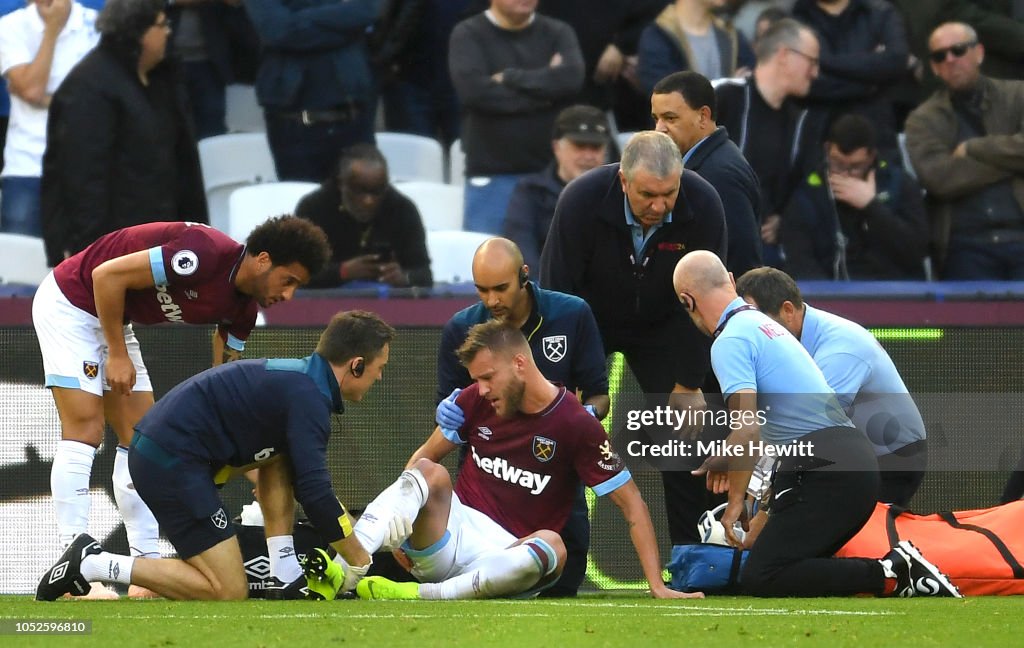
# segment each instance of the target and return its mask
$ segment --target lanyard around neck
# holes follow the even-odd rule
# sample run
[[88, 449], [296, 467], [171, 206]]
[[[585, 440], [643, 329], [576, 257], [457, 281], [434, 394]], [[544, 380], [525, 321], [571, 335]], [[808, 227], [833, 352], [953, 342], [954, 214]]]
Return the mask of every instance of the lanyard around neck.
[[717, 338], [722, 333], [731, 318], [740, 312], [750, 310], [757, 310], [757, 308], [750, 304], [745, 304], [728, 312], [725, 316], [722, 322], [716, 329], [713, 334], [713, 338]]

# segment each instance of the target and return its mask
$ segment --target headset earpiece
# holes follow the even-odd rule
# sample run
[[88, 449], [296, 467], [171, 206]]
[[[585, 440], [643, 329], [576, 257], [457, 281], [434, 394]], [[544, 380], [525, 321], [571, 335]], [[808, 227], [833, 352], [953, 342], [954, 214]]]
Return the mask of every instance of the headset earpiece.
[[354, 363], [351, 368], [351, 372], [354, 377], [359, 378], [362, 376], [365, 370], [365, 363], [363, 358], [358, 358]]
[[529, 275], [528, 270], [521, 267], [519, 271], [518, 278], [520, 287], [522, 288], [526, 286], [529, 280]]

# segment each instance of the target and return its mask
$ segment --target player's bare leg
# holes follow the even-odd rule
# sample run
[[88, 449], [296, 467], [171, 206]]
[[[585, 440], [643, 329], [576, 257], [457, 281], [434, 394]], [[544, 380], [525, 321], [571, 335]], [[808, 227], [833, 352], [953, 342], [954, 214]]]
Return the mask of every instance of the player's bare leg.
[[199, 554], [184, 561], [176, 559], [136, 559], [131, 579], [132, 583], [150, 589], [167, 598], [191, 600], [242, 600], [248, 597], [248, 583], [244, 570], [242, 554], [236, 537], [232, 537]]
[[[128, 466], [128, 451], [136, 424], [154, 403], [153, 393], [149, 391], [134, 391], [127, 396], [107, 390], [103, 399], [105, 415], [118, 439], [112, 480], [116, 503], [124, 521], [130, 554], [137, 557], [150, 558], [159, 558], [159, 527], [151, 511], [135, 490]], [[151, 598], [157, 596], [151, 591], [132, 584], [127, 591], [130, 598]]]
[[97, 581], [139, 585], [169, 599], [196, 600], [240, 600], [248, 597], [248, 586], [239, 545], [236, 537], [227, 538], [214, 546], [186, 560], [164, 558], [146, 559], [105, 552], [88, 534], [80, 534], [69, 547], [59, 562], [44, 575], [37, 589], [36, 600], [54, 600], [67, 591], [81, 591], [87, 582]]
[[[88, 521], [91, 502], [90, 481], [93, 462], [97, 449], [102, 442], [104, 427], [103, 400], [98, 396], [76, 388], [51, 387], [51, 391], [57, 408], [61, 424], [61, 437], [53, 461], [51, 473], [51, 490], [56, 514], [59, 539], [62, 550], [68, 547], [75, 537], [88, 531]], [[117, 598], [117, 594], [98, 583], [85, 597], [92, 599], [106, 599]]]

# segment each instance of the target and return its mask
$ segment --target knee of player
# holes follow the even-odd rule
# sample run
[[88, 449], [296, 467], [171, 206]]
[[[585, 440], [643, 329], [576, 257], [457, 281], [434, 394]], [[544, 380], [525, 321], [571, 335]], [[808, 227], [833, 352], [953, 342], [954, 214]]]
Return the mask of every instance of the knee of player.
[[452, 483], [451, 478], [446, 468], [442, 465], [425, 458], [420, 458], [409, 468], [419, 471], [427, 485], [431, 494], [438, 492], [452, 491]]
[[549, 556], [553, 555], [555, 562], [554, 568], [548, 571], [560, 572], [564, 567], [567, 557], [567, 553], [565, 545], [560, 535], [556, 532], [546, 529], [535, 532], [531, 537], [541, 541], [534, 543], [539, 549]]
[[249, 593], [247, 579], [243, 579], [241, 582], [225, 583], [220, 584], [219, 586], [215, 585], [214, 592], [214, 596], [215, 600], [233, 601], [236, 600], [247, 600]]

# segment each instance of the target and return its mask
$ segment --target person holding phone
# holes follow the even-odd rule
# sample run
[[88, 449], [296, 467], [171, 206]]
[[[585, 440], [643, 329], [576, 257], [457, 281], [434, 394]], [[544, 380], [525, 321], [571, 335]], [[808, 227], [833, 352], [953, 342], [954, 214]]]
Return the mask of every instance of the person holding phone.
[[311, 280], [310, 288], [334, 288], [357, 281], [382, 283], [397, 287], [414, 286], [431, 287], [432, 278], [424, 228], [416, 206], [390, 184], [386, 159], [374, 145], [360, 144], [346, 150], [338, 163], [336, 173], [322, 184], [320, 188], [303, 198], [296, 207], [296, 214], [317, 224], [326, 231], [332, 250], [332, 258], [324, 270]]

